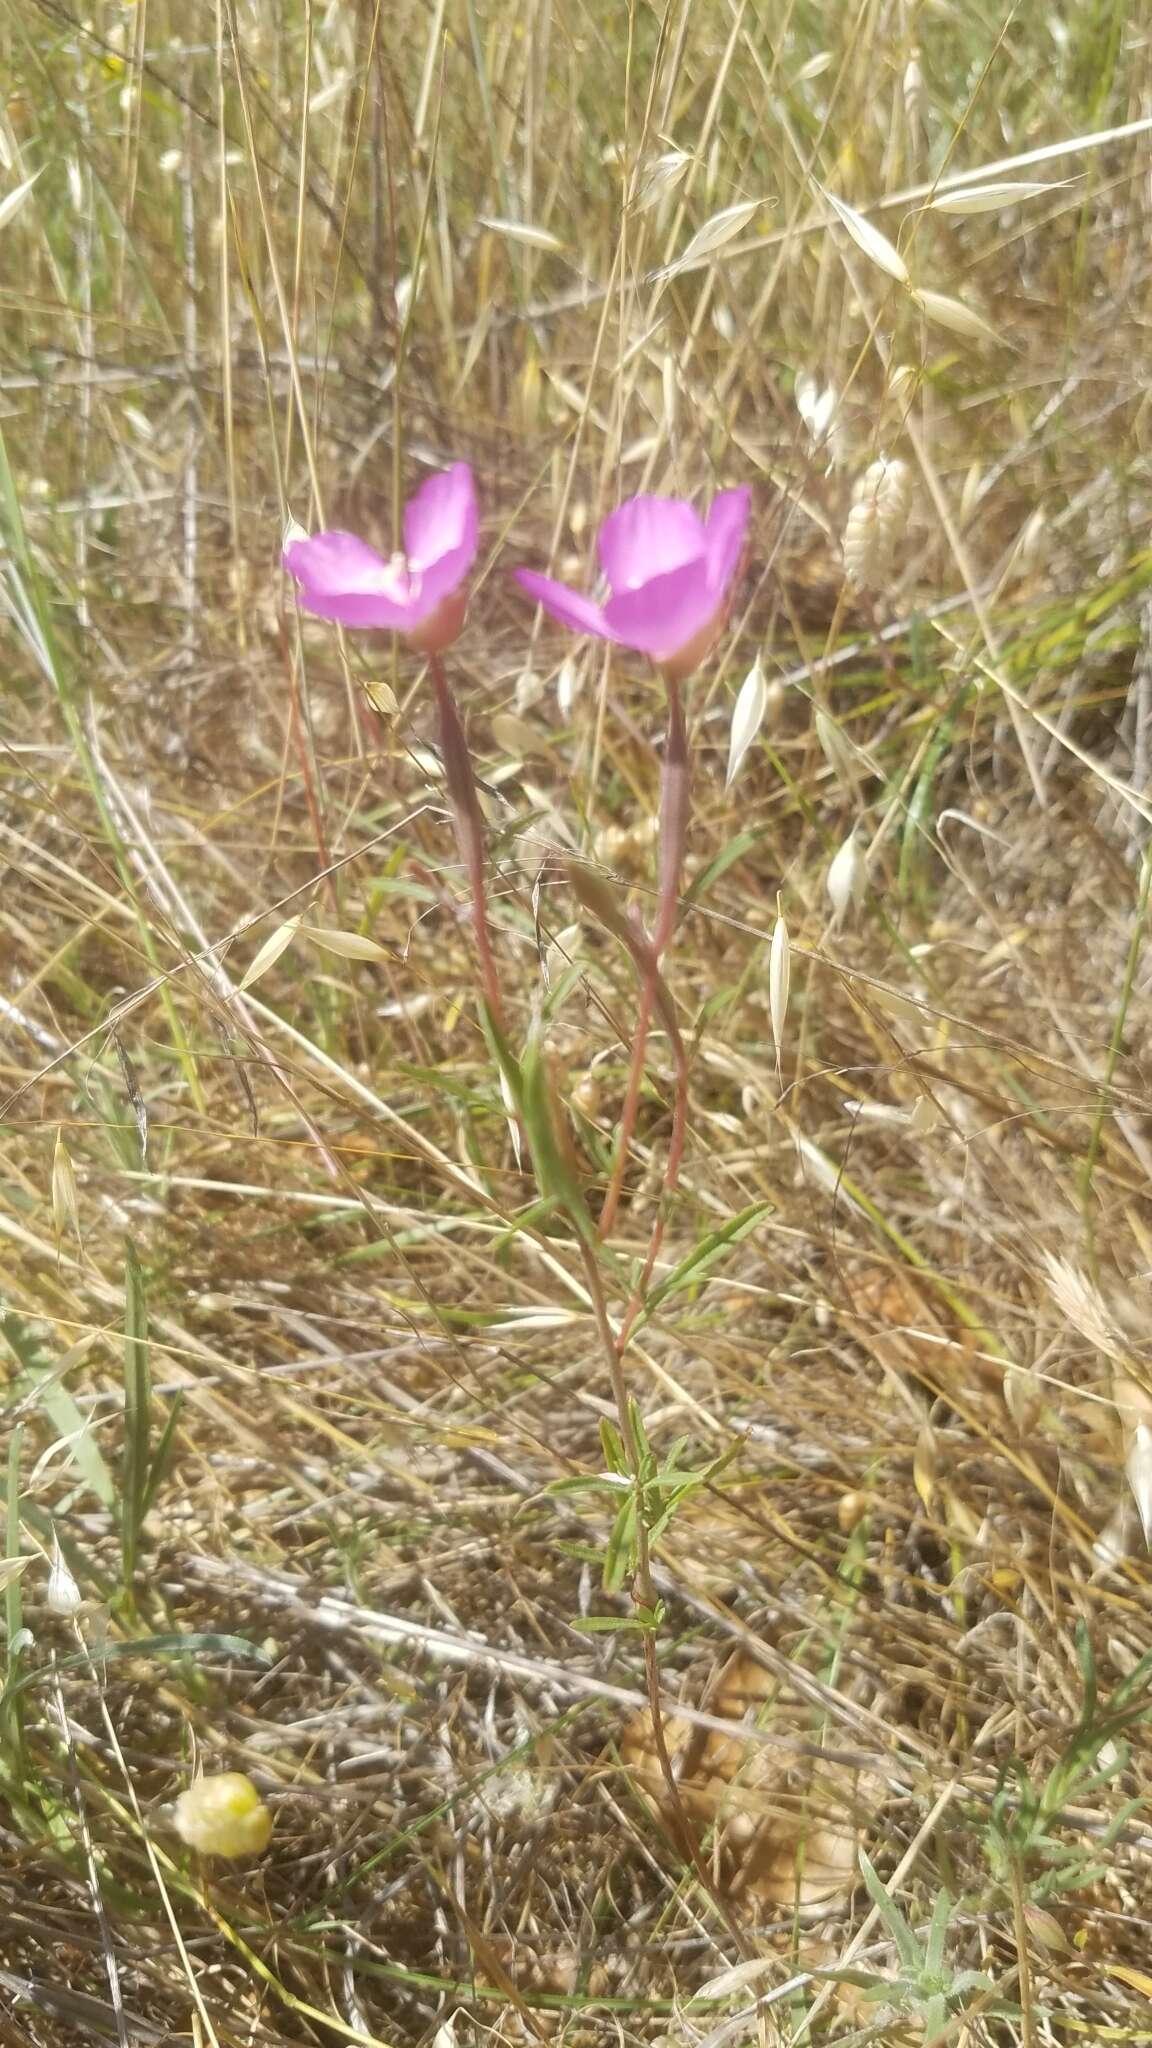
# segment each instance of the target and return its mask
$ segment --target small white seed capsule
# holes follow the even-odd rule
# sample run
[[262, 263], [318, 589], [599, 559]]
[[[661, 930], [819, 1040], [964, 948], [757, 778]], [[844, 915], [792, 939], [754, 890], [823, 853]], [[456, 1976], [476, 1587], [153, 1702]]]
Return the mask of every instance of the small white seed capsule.
[[830, 865], [826, 879], [827, 894], [832, 905], [835, 921], [839, 923], [851, 907], [857, 905], [862, 897], [866, 881], [866, 864], [853, 830], [840, 848]]
[[62, 1554], [58, 1539], [54, 1535], [53, 1544], [53, 1559], [49, 1575], [46, 1599], [50, 1611], [63, 1618], [69, 1619], [75, 1616], [82, 1605], [82, 1593]]
[[198, 1779], [176, 1798], [173, 1816], [174, 1825], [183, 1842], [201, 1854], [236, 1859], [257, 1855], [267, 1847], [273, 1828], [273, 1818], [250, 1779], [243, 1773], [231, 1772]]

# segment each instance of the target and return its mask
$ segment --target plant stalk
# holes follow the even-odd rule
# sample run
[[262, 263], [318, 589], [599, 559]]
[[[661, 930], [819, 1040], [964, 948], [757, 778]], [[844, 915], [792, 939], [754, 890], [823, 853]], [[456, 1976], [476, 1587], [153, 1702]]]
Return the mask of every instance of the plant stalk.
[[505, 1016], [488, 918], [484, 858], [484, 822], [479, 803], [471, 759], [460, 716], [446, 678], [440, 655], [431, 653], [429, 661], [437, 707], [439, 739], [458, 849], [467, 875], [472, 909], [473, 932], [480, 968], [484, 999], [494, 1024], [504, 1034]]
[[[690, 810], [691, 768], [682, 698], [678, 679], [667, 676], [668, 716], [661, 780], [658, 891], [655, 922], [648, 944], [646, 969], [641, 981], [638, 1013], [614, 1167], [600, 1218], [600, 1238], [606, 1238], [613, 1228], [623, 1190], [638, 1113], [651, 1021], [657, 998], [661, 961], [675, 926]], [[674, 1191], [683, 1148], [687, 1109], [687, 1064], [678, 1059], [673, 1130], [675, 1174], [671, 1149], [665, 1177], [665, 1198]]]

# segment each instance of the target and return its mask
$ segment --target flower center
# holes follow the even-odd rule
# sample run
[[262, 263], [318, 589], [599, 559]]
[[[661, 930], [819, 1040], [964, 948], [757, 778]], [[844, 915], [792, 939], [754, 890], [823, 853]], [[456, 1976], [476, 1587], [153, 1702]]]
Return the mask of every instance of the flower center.
[[382, 581], [384, 594], [398, 602], [408, 603], [418, 594], [420, 578], [411, 572], [406, 554], [401, 550], [393, 553], [389, 561]]

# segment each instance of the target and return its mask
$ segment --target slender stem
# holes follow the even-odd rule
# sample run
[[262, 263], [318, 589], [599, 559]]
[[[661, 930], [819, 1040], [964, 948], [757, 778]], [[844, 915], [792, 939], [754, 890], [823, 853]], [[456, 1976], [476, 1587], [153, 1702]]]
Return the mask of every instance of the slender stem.
[[606, 1239], [615, 1224], [638, 1113], [655, 992], [655, 982], [658, 966], [654, 954], [640, 988], [639, 1003], [615, 1161], [599, 1224], [600, 1236]]
[[668, 715], [661, 782], [658, 900], [653, 948], [658, 962], [671, 938], [678, 911], [680, 882], [688, 830], [691, 789], [691, 768], [682, 698], [678, 681], [667, 675]]
[[1011, 1878], [1013, 1926], [1019, 1972], [1021, 2039], [1024, 2048], [1037, 2048], [1031, 1965], [1028, 1947], [1028, 1931], [1025, 1910], [1023, 1875], [1018, 1859], [1014, 1857], [1011, 1866]]
[[[668, 716], [661, 781], [659, 866], [656, 914], [641, 991], [616, 1157], [600, 1220], [600, 1236], [607, 1237], [614, 1224], [623, 1190], [638, 1113], [651, 1020], [658, 990], [661, 960], [675, 927], [690, 808], [690, 761], [682, 697], [677, 679], [667, 676]], [[681, 1125], [680, 1155], [683, 1149], [683, 1126], [686, 1121], [686, 1071], [678, 1061], [674, 1121]]]
[[452, 811], [457, 844], [468, 880], [472, 909], [474, 938], [480, 967], [484, 999], [493, 1022], [503, 1034], [505, 1030], [505, 1016], [487, 912], [484, 854], [484, 823], [479, 804], [470, 754], [460, 717], [438, 654], [431, 654], [429, 662], [437, 704], [440, 748]]
[[677, 1031], [672, 1041], [676, 1067], [672, 1127], [660, 1206], [652, 1231], [642, 1270], [626, 1309], [616, 1342], [621, 1358], [627, 1347], [633, 1326], [642, 1306], [663, 1240], [668, 1218], [669, 1202], [676, 1189], [685, 1146], [688, 1099], [688, 1060], [682, 1037]]
[[581, 1240], [579, 1250], [618, 1416], [619, 1427], [636, 1495], [636, 1570], [631, 1593], [637, 1606], [648, 1611], [643, 1628], [646, 1689], [654, 1743], [675, 1834], [700, 1884], [744, 1954], [747, 1946], [706, 1866], [675, 1777], [668, 1748], [660, 1681], [655, 1629], [650, 1619], [657, 1605], [644, 1508], [642, 1464], [622, 1362], [623, 1346], [613, 1333], [596, 1256], [592, 1246]]

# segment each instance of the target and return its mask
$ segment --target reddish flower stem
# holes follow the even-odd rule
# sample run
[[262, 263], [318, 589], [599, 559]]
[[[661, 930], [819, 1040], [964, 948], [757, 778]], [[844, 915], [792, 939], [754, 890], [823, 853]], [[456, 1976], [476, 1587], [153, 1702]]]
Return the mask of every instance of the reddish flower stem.
[[642, 1308], [666, 1229], [670, 1200], [676, 1190], [685, 1144], [688, 1100], [688, 1060], [682, 1037], [677, 1033], [673, 1042], [676, 1069], [672, 1127], [659, 1212], [654, 1223], [643, 1267], [627, 1305], [616, 1342], [621, 1358], [627, 1348], [636, 1319]]
[[[608, 1237], [616, 1219], [636, 1125], [651, 1021], [657, 998], [661, 960], [674, 930], [690, 811], [690, 761], [682, 700], [678, 679], [667, 676], [668, 716], [661, 781], [658, 889], [655, 923], [646, 951], [646, 968], [641, 981], [639, 1004], [616, 1157], [599, 1225], [601, 1239]], [[665, 1195], [674, 1191], [673, 1149], [677, 1174], [682, 1156], [686, 1118], [686, 1062], [678, 1056], [672, 1146], [665, 1182]]]

